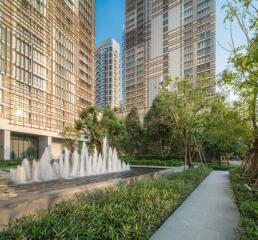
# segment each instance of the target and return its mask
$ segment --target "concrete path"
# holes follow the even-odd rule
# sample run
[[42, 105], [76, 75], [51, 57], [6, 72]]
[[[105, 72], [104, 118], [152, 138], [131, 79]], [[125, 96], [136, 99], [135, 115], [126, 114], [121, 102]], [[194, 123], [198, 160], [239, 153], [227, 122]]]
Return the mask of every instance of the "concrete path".
[[150, 239], [151, 240], [232, 240], [239, 239], [238, 230], [240, 219], [239, 212], [235, 203], [232, 189], [229, 178], [229, 173], [225, 171], [213, 171], [170, 217]]

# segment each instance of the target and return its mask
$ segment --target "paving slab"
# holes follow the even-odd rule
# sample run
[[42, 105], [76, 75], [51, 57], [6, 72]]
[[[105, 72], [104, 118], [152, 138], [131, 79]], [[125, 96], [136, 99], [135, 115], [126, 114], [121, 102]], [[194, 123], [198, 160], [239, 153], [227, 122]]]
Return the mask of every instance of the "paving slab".
[[229, 173], [226, 171], [213, 171], [195, 190], [171, 216], [165, 222], [149, 240], [238, 240], [239, 238], [240, 215], [234, 199], [234, 195], [229, 178]]

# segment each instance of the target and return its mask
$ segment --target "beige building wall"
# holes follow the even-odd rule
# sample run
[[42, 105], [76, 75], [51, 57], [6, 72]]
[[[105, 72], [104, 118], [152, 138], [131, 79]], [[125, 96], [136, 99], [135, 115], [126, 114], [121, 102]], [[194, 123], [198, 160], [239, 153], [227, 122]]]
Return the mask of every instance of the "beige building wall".
[[[67, 126], [72, 126], [82, 108], [94, 104], [95, 94], [95, 66], [94, 43], [95, 0], [89, 0], [14, 0], [10, 1], [0, 0], [0, 127], [1, 131], [0, 158], [8, 159], [8, 155], [18, 151], [18, 157], [23, 154], [24, 148], [29, 144], [36, 143], [39, 157], [45, 147], [52, 144], [52, 138], [60, 138], [60, 132]], [[4, 134], [5, 131], [10, 131], [10, 138]], [[11, 140], [14, 135], [16, 140]]]
[[[150, 107], [154, 99], [158, 92], [159, 84], [166, 76], [177, 77], [182, 78], [189, 75], [192, 83], [203, 74], [207, 74], [207, 88], [210, 94], [215, 94], [215, 54], [216, 50], [215, 35], [216, 0], [126, 0], [125, 13], [125, 24], [123, 54], [123, 70], [125, 110], [129, 110], [133, 107], [144, 108]], [[136, 50], [141, 49], [141, 54]]]

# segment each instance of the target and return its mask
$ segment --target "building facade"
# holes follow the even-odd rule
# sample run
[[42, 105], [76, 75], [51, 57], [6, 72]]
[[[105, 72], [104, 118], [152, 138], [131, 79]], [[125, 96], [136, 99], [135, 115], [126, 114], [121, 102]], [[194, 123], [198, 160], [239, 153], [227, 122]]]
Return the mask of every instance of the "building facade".
[[46, 146], [51, 145], [53, 155], [58, 154], [61, 149], [62, 142], [60, 138], [60, 132], [67, 126], [73, 125], [82, 107], [93, 105], [95, 100], [95, 53], [94, 44], [95, 0], [11, 0], [13, 1], [0, 0], [0, 159], [22, 158], [26, 151], [27, 147], [33, 145], [36, 150], [36, 157], [40, 157]]
[[216, 54], [215, 41], [216, 25], [215, 20], [216, 4], [216, 0], [126, 0], [126, 7], [125, 12], [126, 16], [124, 34], [123, 61], [124, 97], [126, 111], [135, 106], [139, 108], [147, 108], [151, 106], [153, 100], [158, 92], [160, 82], [167, 76], [174, 78], [179, 77], [189, 76], [190, 81], [195, 82], [197, 78], [203, 74], [207, 75], [207, 88], [210, 94], [215, 93], [215, 62]]
[[104, 106], [109, 106], [113, 108], [119, 108], [119, 97], [120, 75], [120, 45], [113, 39], [111, 38], [104, 41], [96, 50], [96, 105], [101, 108], [106, 107]]

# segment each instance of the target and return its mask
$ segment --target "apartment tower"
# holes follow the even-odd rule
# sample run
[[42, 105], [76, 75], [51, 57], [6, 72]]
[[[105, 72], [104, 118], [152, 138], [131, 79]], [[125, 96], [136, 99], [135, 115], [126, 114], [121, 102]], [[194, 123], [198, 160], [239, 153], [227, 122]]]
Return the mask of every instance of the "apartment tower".
[[147, 108], [151, 106], [153, 100], [158, 92], [159, 85], [165, 76], [178, 77], [182, 78], [187, 75], [193, 83], [205, 72], [207, 76], [207, 88], [210, 94], [215, 93], [215, 10], [216, 12], [215, 0], [126, 0], [126, 5], [125, 10], [126, 16], [124, 34], [123, 59], [124, 98], [126, 110], [128, 110], [135, 106], [139, 108]]
[[112, 108], [119, 108], [119, 96], [120, 74], [120, 45], [113, 39], [111, 38], [104, 41], [96, 50], [96, 105], [101, 108], [108, 106]]
[[20, 158], [24, 157], [27, 147], [33, 145], [36, 150], [36, 157], [40, 157], [46, 146], [52, 146], [52, 152], [55, 156], [60, 152], [62, 143], [59, 133], [67, 126], [72, 126], [79, 113], [83, 107], [93, 105], [95, 100], [95, 55], [94, 42], [95, 0], [0, 0], [0, 159]]

